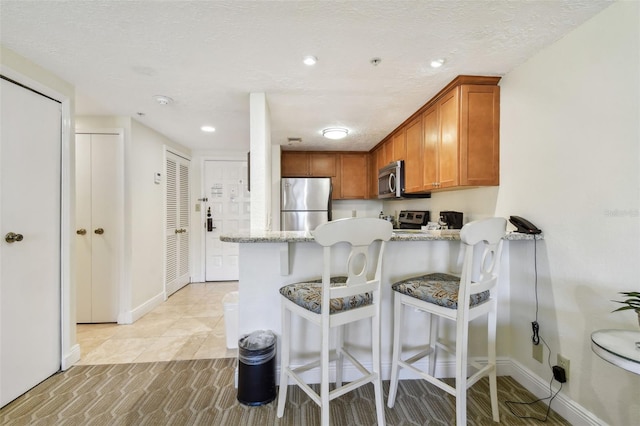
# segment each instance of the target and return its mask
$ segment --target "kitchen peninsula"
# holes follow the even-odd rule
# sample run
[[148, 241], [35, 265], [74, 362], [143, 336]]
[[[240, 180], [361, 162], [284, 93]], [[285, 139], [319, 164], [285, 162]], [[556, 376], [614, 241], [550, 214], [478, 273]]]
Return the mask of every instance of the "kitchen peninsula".
[[[321, 277], [322, 247], [315, 243], [312, 233], [301, 231], [248, 231], [241, 233], [228, 234], [220, 237], [221, 241], [239, 243], [239, 261], [240, 265], [238, 311], [239, 315], [238, 330], [240, 335], [262, 329], [273, 330], [279, 337], [281, 330], [280, 303], [279, 288], [288, 284]], [[415, 275], [431, 271], [455, 271], [460, 252], [459, 233], [454, 231], [428, 232], [397, 230], [387, 244], [382, 265], [382, 299], [381, 314], [382, 374], [384, 380], [389, 378], [392, 342], [392, 296], [391, 283]], [[292, 350], [300, 355], [300, 362], [306, 361], [305, 354], [319, 349], [319, 331], [301, 322], [293, 321]], [[370, 326], [368, 322], [355, 323], [348, 331], [349, 340], [364, 347], [369, 344]], [[426, 321], [418, 312], [408, 312], [404, 322], [410, 330], [409, 335], [422, 336], [427, 328]], [[508, 297], [509, 273], [503, 273], [500, 279], [502, 288], [499, 297]], [[533, 240], [533, 235], [511, 233], [506, 236], [505, 240]], [[350, 380], [358, 375], [345, 365], [345, 379]], [[371, 362], [367, 353], [363, 351], [362, 355], [365, 365]], [[348, 254], [348, 248], [344, 247], [337, 255]], [[484, 348], [477, 348], [478, 353], [484, 353]], [[499, 314], [499, 329], [502, 322]], [[508, 267], [503, 267], [503, 271], [508, 271]], [[537, 240], [543, 235], [536, 235]]]

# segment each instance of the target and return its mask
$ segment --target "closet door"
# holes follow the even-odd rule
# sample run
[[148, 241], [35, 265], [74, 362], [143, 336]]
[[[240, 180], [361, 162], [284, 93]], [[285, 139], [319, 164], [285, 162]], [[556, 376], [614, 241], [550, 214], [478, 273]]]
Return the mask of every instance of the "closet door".
[[190, 232], [189, 197], [190, 160], [167, 151], [166, 156], [166, 231], [165, 235], [166, 243], [166, 258], [165, 289], [167, 297], [190, 282], [190, 268], [189, 238]]
[[118, 292], [120, 281], [121, 230], [120, 217], [122, 208], [119, 170], [121, 161], [122, 139], [119, 134], [76, 134], [76, 253], [77, 257], [76, 280], [77, 322], [84, 323], [117, 322], [118, 312]]
[[0, 84], [0, 212], [0, 271], [0, 407], [5, 405], [59, 370], [61, 363], [61, 297], [60, 293], [61, 259], [60, 249], [61, 149], [61, 107], [59, 103], [11, 82], [1, 79]]

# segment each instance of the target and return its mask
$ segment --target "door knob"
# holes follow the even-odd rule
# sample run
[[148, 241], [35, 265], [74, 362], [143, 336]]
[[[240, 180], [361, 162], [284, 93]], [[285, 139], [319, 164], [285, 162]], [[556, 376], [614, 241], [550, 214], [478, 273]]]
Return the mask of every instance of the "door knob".
[[23, 235], [21, 234], [16, 233], [12, 232], [10, 232], [5, 235], [5, 241], [9, 243], [19, 242], [23, 240]]
[[102, 228], [98, 228], [94, 230], [94, 233], [100, 235], [104, 234], [104, 229]]
[[81, 235], [85, 235], [87, 233], [86, 229], [82, 228], [76, 231], [76, 234]]

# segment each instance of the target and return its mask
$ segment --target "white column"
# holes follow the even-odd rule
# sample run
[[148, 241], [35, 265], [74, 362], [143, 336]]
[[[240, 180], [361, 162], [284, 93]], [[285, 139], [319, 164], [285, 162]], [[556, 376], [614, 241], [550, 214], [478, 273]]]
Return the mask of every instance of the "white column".
[[250, 156], [251, 230], [270, 230], [272, 221], [271, 208], [272, 181], [271, 174], [272, 167], [271, 162], [270, 116], [265, 93], [250, 93]]

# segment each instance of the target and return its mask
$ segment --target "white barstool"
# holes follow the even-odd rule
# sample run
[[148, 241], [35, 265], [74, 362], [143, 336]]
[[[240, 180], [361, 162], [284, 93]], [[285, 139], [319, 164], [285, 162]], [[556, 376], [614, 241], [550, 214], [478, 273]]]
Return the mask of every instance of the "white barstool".
[[[466, 425], [466, 390], [484, 376], [489, 376], [490, 394], [493, 420], [499, 423], [496, 368], [496, 310], [497, 306], [495, 290], [498, 280], [502, 247], [502, 240], [506, 230], [506, 220], [502, 218], [490, 218], [466, 224], [459, 233], [465, 252], [460, 276], [441, 273], [434, 273], [411, 278], [392, 284], [394, 299], [394, 329], [392, 367], [388, 404], [390, 408], [394, 406], [398, 385], [399, 368], [407, 368], [422, 378], [456, 397], [456, 421], [458, 425]], [[403, 326], [402, 321], [405, 306], [430, 314], [429, 344], [420, 352], [406, 359], [402, 359]], [[487, 315], [488, 358], [485, 366], [468, 359], [468, 339], [469, 321]], [[435, 377], [436, 354], [439, 348], [455, 355], [455, 387]], [[455, 349], [438, 340], [438, 318], [444, 318], [456, 322]], [[427, 356], [429, 357], [429, 372], [422, 370], [412, 364]], [[484, 250], [480, 261], [474, 271], [474, 249], [480, 245]], [[479, 371], [467, 378], [468, 363]]]
[[[282, 324], [280, 383], [277, 412], [277, 417], [283, 417], [289, 377], [321, 407], [321, 425], [329, 425], [329, 401], [370, 382], [373, 382], [378, 425], [385, 425], [382, 387], [380, 373], [380, 297], [381, 261], [385, 245], [392, 235], [392, 225], [388, 221], [370, 218], [350, 218], [328, 222], [317, 227], [313, 234], [317, 243], [323, 246], [323, 269], [321, 280], [288, 285], [280, 289], [281, 296]], [[298, 367], [290, 366], [291, 313], [301, 317], [320, 327], [321, 333], [321, 348], [318, 360]], [[371, 318], [372, 340], [372, 368], [368, 371], [344, 346], [343, 326], [366, 318]], [[321, 373], [320, 394], [316, 393], [301, 377], [300, 373], [320, 366]], [[344, 357], [363, 375], [347, 384], [342, 385], [342, 370]], [[339, 260], [340, 265], [332, 265], [332, 252], [338, 243], [350, 243], [350, 254]], [[329, 392], [329, 365], [336, 361], [336, 387]], [[330, 329], [336, 329], [336, 350], [330, 351]], [[332, 277], [332, 270], [342, 270], [346, 264], [347, 277]], [[370, 247], [379, 240], [377, 256], [370, 255], [377, 250]], [[375, 271], [372, 277], [368, 277], [367, 271]]]

